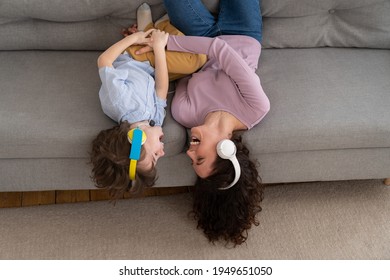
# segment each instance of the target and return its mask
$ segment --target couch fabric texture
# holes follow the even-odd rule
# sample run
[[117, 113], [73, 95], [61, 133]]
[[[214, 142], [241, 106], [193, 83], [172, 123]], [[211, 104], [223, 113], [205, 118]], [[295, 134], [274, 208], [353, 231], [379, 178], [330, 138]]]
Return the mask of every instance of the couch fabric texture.
[[[271, 103], [271, 110], [258, 126], [243, 134], [244, 141], [250, 148], [252, 157], [258, 161], [260, 173], [264, 183], [385, 178], [390, 175], [390, 0], [262, 0], [263, 30], [262, 52], [257, 72]], [[0, 0], [0, 191], [23, 191], [65, 189], [89, 189], [94, 187], [90, 177], [89, 152], [92, 140], [100, 130], [112, 127], [115, 123], [102, 113], [98, 97], [100, 83], [96, 61], [100, 53], [121, 38], [120, 30], [136, 22], [136, 8], [145, 1], [117, 0], [24, 1], [20, 0]], [[185, 186], [194, 184], [195, 176], [186, 154], [187, 130], [173, 120], [168, 110], [164, 126], [166, 156], [159, 160], [157, 186]], [[152, 8], [153, 18], [157, 19], [165, 13], [162, 0], [147, 0]], [[206, 0], [205, 4], [214, 13], [218, 6], [218, 0]]]

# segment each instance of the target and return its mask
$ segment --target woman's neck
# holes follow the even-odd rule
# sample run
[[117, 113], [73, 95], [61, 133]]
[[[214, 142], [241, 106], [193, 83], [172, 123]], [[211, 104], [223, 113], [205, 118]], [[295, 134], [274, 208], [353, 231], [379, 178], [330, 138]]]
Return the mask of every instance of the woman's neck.
[[219, 131], [220, 135], [227, 135], [230, 139], [234, 131], [239, 130], [246, 130], [247, 128], [243, 123], [230, 113], [223, 111], [216, 111], [208, 114], [205, 119], [204, 125], [208, 127], [217, 131]]

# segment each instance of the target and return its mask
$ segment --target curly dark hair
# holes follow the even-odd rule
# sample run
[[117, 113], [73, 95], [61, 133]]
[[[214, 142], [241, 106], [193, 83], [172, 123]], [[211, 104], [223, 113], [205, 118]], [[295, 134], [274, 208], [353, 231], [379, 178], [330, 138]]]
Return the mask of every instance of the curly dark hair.
[[262, 210], [259, 203], [263, 200], [264, 194], [264, 188], [261, 182], [255, 163], [249, 159], [249, 151], [244, 145], [240, 136], [235, 135], [232, 140], [235, 142], [237, 149], [236, 155], [241, 167], [241, 176], [237, 183], [229, 189], [225, 190], [219, 190], [219, 188], [228, 186], [234, 179], [234, 167], [230, 161], [218, 157], [215, 163], [215, 168], [213, 174], [207, 178], [203, 179], [199, 177], [196, 182], [194, 190], [194, 198], [192, 214], [197, 221], [197, 227], [203, 230], [209, 241], [213, 243], [220, 239], [224, 240], [227, 244], [231, 243], [235, 246], [245, 242], [248, 235], [248, 231], [252, 225], [258, 226], [259, 222], [256, 218], [256, 214]]
[[[91, 178], [94, 182], [97, 188], [107, 188], [112, 199], [116, 199], [121, 198], [126, 191], [130, 191], [132, 193], [140, 193], [144, 187], [150, 187], [155, 184], [157, 171], [154, 165], [152, 170], [146, 170], [138, 169], [137, 172], [135, 181], [131, 181], [129, 177], [129, 163], [130, 165], [129, 154], [131, 146], [128, 140], [127, 135], [131, 125], [127, 122], [122, 122], [121, 124], [100, 132], [92, 143], [92, 150], [90, 154], [90, 161], [93, 166]], [[145, 157], [145, 152], [142, 148], [140, 161]]]

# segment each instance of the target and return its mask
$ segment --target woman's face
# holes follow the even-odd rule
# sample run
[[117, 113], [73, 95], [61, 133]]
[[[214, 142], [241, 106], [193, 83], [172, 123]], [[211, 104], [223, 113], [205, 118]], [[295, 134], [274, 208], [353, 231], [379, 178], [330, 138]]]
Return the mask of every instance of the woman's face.
[[217, 143], [225, 138], [222, 137], [214, 131], [211, 131], [208, 127], [207, 129], [203, 126], [199, 126], [191, 129], [190, 146], [187, 151], [187, 155], [191, 158], [194, 170], [199, 177], [205, 178], [211, 175], [214, 169], [214, 164], [217, 157], [217, 149], [216, 151]]

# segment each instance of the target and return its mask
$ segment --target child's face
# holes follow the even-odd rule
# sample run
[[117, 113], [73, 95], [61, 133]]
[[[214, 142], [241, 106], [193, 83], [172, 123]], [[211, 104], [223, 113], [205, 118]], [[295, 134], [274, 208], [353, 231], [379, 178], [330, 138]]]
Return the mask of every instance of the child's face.
[[164, 143], [162, 142], [163, 134], [161, 126], [155, 126], [153, 127], [147, 127], [143, 128], [144, 131], [147, 137], [146, 141], [143, 145], [143, 149], [145, 149], [146, 155], [143, 160], [138, 162], [138, 168], [145, 170], [151, 170], [153, 166], [157, 164], [158, 159], [165, 155], [164, 148]]

